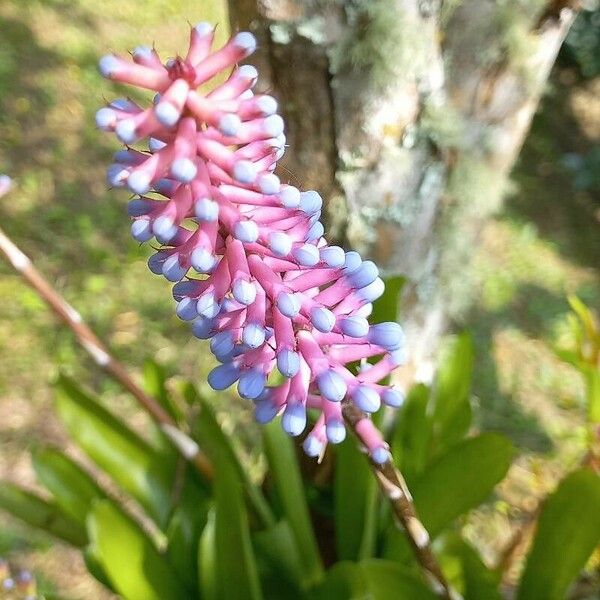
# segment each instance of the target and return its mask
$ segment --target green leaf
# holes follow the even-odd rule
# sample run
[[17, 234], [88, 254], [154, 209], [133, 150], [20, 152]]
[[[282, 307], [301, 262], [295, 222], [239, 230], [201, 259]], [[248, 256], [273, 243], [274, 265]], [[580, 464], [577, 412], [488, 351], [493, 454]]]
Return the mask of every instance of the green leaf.
[[560, 483], [557, 490], [547, 499], [540, 516], [536, 536], [526, 564], [517, 595], [517, 600], [559, 600], [565, 597], [568, 586], [576, 578], [600, 540], [600, 478], [589, 469], [581, 469], [571, 474]]
[[159, 403], [176, 422], [180, 422], [182, 418], [181, 412], [174, 402], [172, 402], [171, 398], [166, 386], [167, 377], [164, 368], [152, 359], [147, 359], [144, 363], [143, 375], [144, 387], [147, 393]]
[[188, 588], [195, 590], [198, 583], [197, 560], [199, 539], [206, 521], [206, 511], [204, 506], [198, 505], [198, 511], [199, 518], [195, 520], [180, 506], [173, 512], [167, 531], [167, 555], [170, 563], [179, 576], [185, 583]]
[[302, 589], [302, 582], [304, 578], [304, 568], [297, 544], [288, 521], [281, 520], [274, 527], [255, 533], [252, 538], [256, 553], [261, 582], [265, 599], [277, 600], [283, 598], [291, 600], [305, 598]]
[[218, 461], [225, 461], [234, 469], [243, 485], [252, 507], [264, 525], [268, 526], [273, 525], [276, 521], [271, 509], [262, 492], [249, 478], [247, 471], [238, 458], [230, 439], [223, 431], [210, 405], [191, 383], [185, 383], [183, 390], [186, 401], [193, 406], [200, 406], [200, 412], [193, 425], [193, 432], [195, 439], [200, 440], [202, 448], [214, 464]]
[[282, 429], [278, 419], [263, 427], [263, 439], [264, 449], [275, 494], [281, 506], [284, 517], [289, 524], [294, 535], [304, 567], [306, 585], [313, 585], [322, 578], [323, 570], [318, 547], [316, 541], [297, 459], [291, 439]]
[[393, 562], [377, 559], [371, 559], [360, 563], [340, 562], [327, 572], [327, 577], [324, 583], [310, 595], [311, 600], [433, 600], [438, 598], [421, 580], [409, 571]]
[[165, 526], [171, 509], [171, 483], [173, 475], [168, 460], [162, 460], [161, 456], [146, 442], [108, 411], [70, 379], [61, 374], [57, 386], [56, 402], [58, 414], [72, 437], [94, 462], [108, 474], [121, 487], [137, 499], [161, 527]]
[[444, 534], [436, 545], [437, 554], [442, 568], [447, 579], [454, 589], [458, 590], [465, 600], [501, 600], [499, 589], [500, 574], [487, 568], [476, 550], [456, 533], [450, 531], [448, 534]]
[[401, 471], [410, 485], [427, 464], [429, 443], [432, 435], [432, 425], [427, 413], [430, 391], [428, 387], [422, 384], [411, 387], [404, 404], [399, 411], [396, 421], [396, 425], [392, 439], [392, 451], [395, 463]]
[[0, 507], [34, 528], [41, 529], [75, 546], [84, 546], [87, 541], [87, 535], [85, 529], [76, 521], [63, 512], [59, 506], [13, 484], [6, 482], [0, 482]]
[[202, 600], [218, 600], [217, 579], [217, 564], [216, 553], [215, 530], [215, 511], [214, 506], [208, 512], [206, 525], [203, 531], [199, 542], [198, 555], [198, 575], [199, 579], [198, 584]]
[[403, 286], [406, 280], [403, 276], [392, 276], [384, 278], [385, 286], [385, 293], [373, 303], [373, 308], [370, 319], [373, 323], [386, 322], [390, 321], [394, 322], [398, 319], [400, 295]]
[[457, 336], [453, 336], [447, 340], [443, 347], [435, 382], [432, 392], [433, 420], [434, 431], [433, 435], [434, 453], [439, 454], [463, 438], [469, 430], [472, 418], [472, 412], [470, 400], [470, 393], [473, 359], [473, 345], [470, 335], [465, 332]]
[[413, 497], [419, 516], [432, 537], [440, 533], [452, 520], [478, 505], [488, 497], [497, 483], [503, 479], [511, 463], [513, 452], [513, 447], [508, 439], [498, 434], [485, 433], [476, 437], [466, 440], [455, 446], [427, 468], [412, 486]]
[[85, 528], [86, 517], [91, 507], [93, 500], [105, 497], [105, 493], [96, 483], [91, 476], [72, 460], [56, 449], [50, 448], [33, 450], [32, 457], [33, 466], [40, 482], [51, 492], [59, 506], [71, 517], [81, 524], [82, 528]]
[[339, 560], [358, 560], [372, 557], [375, 549], [377, 521], [378, 487], [365, 457], [359, 450], [355, 439], [349, 437], [335, 448], [334, 496], [336, 549]]
[[165, 556], [161, 555], [139, 525], [108, 499], [95, 502], [88, 519], [88, 531], [93, 554], [104, 572], [119, 594], [128, 600], [174, 600], [189, 597], [189, 593], [181, 583], [180, 579], [168, 563]]
[[242, 484], [235, 468], [226, 460], [218, 460], [214, 463], [216, 467], [215, 484], [215, 521], [216, 573], [217, 597], [229, 600], [260, 600], [262, 596], [256, 563], [252, 546]]

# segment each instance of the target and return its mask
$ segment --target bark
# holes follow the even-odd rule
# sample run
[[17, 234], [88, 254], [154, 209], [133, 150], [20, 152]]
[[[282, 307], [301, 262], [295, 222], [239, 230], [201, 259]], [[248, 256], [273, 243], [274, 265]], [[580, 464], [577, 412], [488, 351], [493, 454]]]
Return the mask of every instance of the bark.
[[576, 11], [573, 2], [533, 0], [343, 0], [337, 2], [313, 0], [230, 0], [231, 23], [235, 29], [250, 28], [260, 39], [259, 65], [263, 79], [262, 86], [280, 99], [290, 147], [284, 159], [282, 175], [301, 187], [318, 189], [327, 201], [329, 232], [375, 259], [388, 272], [406, 275], [401, 318], [409, 337], [415, 368], [429, 360], [450, 318], [461, 318], [474, 288], [468, 262], [482, 224], [499, 208], [508, 175], [522, 145], [551, 68]]

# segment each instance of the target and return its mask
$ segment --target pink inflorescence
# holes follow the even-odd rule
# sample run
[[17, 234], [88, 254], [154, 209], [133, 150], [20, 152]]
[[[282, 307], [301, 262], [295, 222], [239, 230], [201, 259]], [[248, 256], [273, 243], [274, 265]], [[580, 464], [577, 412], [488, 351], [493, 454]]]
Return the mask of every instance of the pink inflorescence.
[[[214, 28], [203, 22], [192, 29], [188, 54], [162, 63], [154, 48], [140, 47], [132, 51], [133, 62], [109, 54], [100, 60], [100, 70], [106, 78], [157, 92], [152, 105], [145, 109], [129, 99], [117, 99], [96, 113], [97, 127], [114, 133], [127, 147], [115, 155], [115, 161], [107, 171], [110, 185], [128, 188], [137, 195], [129, 204], [132, 236], [141, 243], [154, 238], [163, 246], [149, 259], [150, 270], [176, 283], [173, 289], [179, 318], [191, 322], [195, 337], [210, 340], [210, 348], [221, 364], [211, 371], [207, 381], [217, 391], [236, 384], [241, 396], [254, 401], [257, 421], [266, 423], [282, 412], [282, 426], [290, 435], [299, 435], [306, 427], [308, 409], [318, 409], [321, 413], [303, 445], [309, 456], [321, 456], [327, 442], [340, 443], [345, 437], [341, 401], [348, 397], [364, 413], [375, 413], [382, 403], [396, 407], [404, 400], [401, 391], [380, 383], [405, 359], [404, 335], [397, 323], [368, 324], [367, 318], [385, 287], [373, 262], [362, 260], [359, 254], [326, 244], [320, 219], [322, 200], [318, 193], [283, 184], [273, 172], [285, 146], [284, 125], [272, 96], [252, 93], [258, 74], [253, 66], [236, 64], [256, 50], [256, 39], [248, 32], [237, 33], [223, 48], [212, 52]], [[389, 457], [386, 443], [367, 417], [356, 428], [374, 461], [383, 462]], [[201, 87], [228, 69], [228, 78], [205, 93]], [[268, 377], [276, 368], [283, 377], [274, 385]], [[146, 139], [147, 150], [131, 148]], [[366, 360], [381, 355], [376, 365]]]

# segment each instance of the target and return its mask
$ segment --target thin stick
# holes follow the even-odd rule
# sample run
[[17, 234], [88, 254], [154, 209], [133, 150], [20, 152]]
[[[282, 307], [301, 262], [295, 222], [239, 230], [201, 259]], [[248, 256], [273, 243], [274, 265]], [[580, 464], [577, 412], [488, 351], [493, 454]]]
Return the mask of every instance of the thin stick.
[[0, 227], [0, 250], [8, 261], [23, 278], [39, 295], [60, 319], [64, 323], [74, 332], [77, 340], [99, 366], [131, 393], [141, 406], [148, 412], [171, 442], [182, 455], [194, 465], [201, 475], [210, 480], [214, 477], [213, 467], [206, 455], [202, 453], [197, 443], [181, 430], [167, 412], [132, 379], [123, 365], [111, 355], [106, 347], [84, 321], [81, 316], [51, 285], [34, 266], [31, 261], [9, 238]]
[[[407, 536], [416, 559], [423, 569], [434, 591], [442, 598], [450, 600], [458, 600], [461, 596], [450, 587], [443, 574], [431, 547], [430, 535], [418, 517], [411, 494], [403, 477], [390, 458], [385, 464], [376, 464], [369, 460], [369, 465], [383, 493], [389, 502], [396, 519], [396, 524], [403, 529]], [[342, 407], [344, 419], [357, 438], [356, 426], [362, 419], [369, 418], [353, 404], [343, 400]]]

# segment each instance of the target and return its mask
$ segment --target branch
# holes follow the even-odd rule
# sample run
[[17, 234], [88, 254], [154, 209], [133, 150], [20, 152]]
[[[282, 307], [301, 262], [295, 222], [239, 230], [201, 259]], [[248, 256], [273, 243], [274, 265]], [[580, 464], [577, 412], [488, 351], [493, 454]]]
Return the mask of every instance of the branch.
[[33, 288], [64, 324], [72, 330], [77, 340], [97, 364], [126, 389], [150, 415], [170, 441], [183, 456], [193, 464], [201, 475], [210, 481], [214, 475], [213, 465], [201, 451], [197, 443], [181, 430], [167, 412], [132, 379], [122, 363], [115, 359], [101, 341], [84, 321], [81, 316], [51, 285], [34, 266], [31, 261], [9, 238], [0, 227], [0, 250], [6, 259], [29, 285]]
[[[388, 500], [396, 519], [396, 524], [403, 529], [407, 536], [416, 559], [423, 569], [434, 591], [442, 598], [450, 600], [457, 600], [461, 597], [447, 582], [432, 549], [430, 537], [428, 532], [418, 517], [411, 494], [403, 477], [390, 458], [386, 463], [380, 465], [369, 460], [369, 465], [382, 491]], [[357, 424], [367, 416], [349, 401], [343, 401], [342, 405], [343, 415], [347, 425], [354, 433], [358, 437], [356, 430]]]

